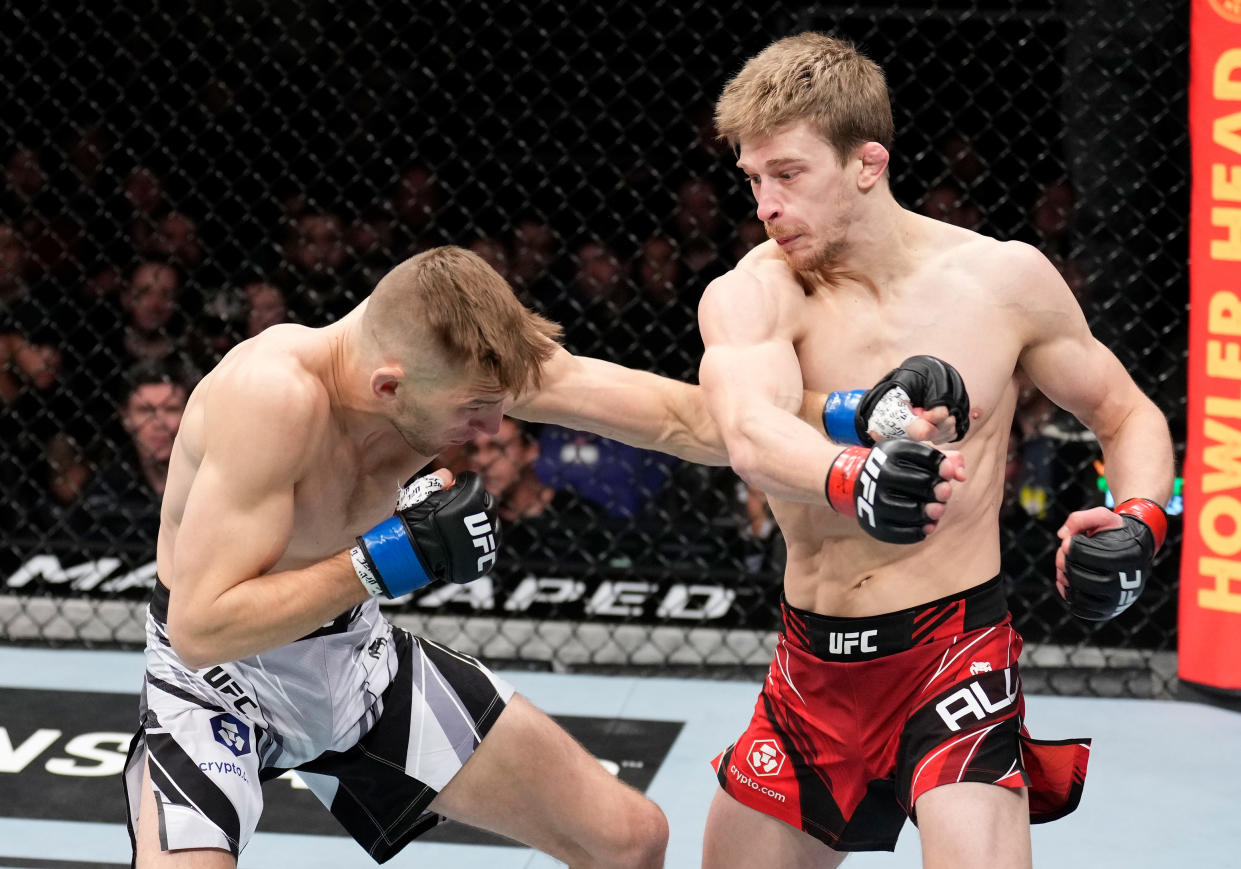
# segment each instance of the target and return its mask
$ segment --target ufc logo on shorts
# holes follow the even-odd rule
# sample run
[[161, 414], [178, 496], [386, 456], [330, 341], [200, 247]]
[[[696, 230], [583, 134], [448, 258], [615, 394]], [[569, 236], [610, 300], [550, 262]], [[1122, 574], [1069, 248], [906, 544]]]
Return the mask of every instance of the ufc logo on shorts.
[[888, 458], [879, 447], [875, 447], [869, 452], [860, 477], [861, 488], [857, 500], [857, 511], [859, 518], [865, 516], [870, 526], [875, 527], [874, 501], [877, 478], [883, 465]]
[[245, 694], [243, 690], [223, 668], [217, 665], [205, 673], [202, 677], [206, 683], [221, 693], [237, 699], [232, 700], [233, 707], [239, 711], [244, 711], [243, 707], [248, 704], [257, 712], [258, 708], [257, 704]]
[[994, 713], [1014, 703], [1017, 695], [1017, 685], [1013, 679], [1011, 669], [1004, 669], [1004, 695], [995, 701], [991, 701], [979, 681], [974, 681], [956, 691], [937, 703], [935, 707], [941, 718], [950, 730], [954, 732], [961, 730], [960, 718], [973, 717], [980, 721], [984, 720], [988, 714]]
[[829, 653], [837, 655], [849, 655], [856, 649], [866, 653], [878, 651], [875, 641], [877, 630], [868, 630], [860, 632], [853, 631], [849, 632], [831, 632], [829, 636]]
[[464, 521], [466, 528], [472, 539], [473, 546], [484, 553], [477, 559], [477, 571], [480, 575], [485, 573], [497, 559], [497, 547], [492, 526], [485, 513], [481, 512], [465, 517]]

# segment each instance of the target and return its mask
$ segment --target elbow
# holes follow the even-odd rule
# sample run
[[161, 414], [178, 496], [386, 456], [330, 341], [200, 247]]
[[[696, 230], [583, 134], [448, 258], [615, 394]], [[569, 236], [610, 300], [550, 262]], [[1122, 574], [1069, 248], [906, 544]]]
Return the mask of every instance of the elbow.
[[169, 642], [173, 650], [188, 669], [200, 670], [225, 662], [219, 651], [213, 647], [210, 638], [202, 628], [183, 616], [170, 612], [167, 629]]
[[752, 439], [746, 436], [741, 432], [732, 432], [727, 435], [725, 440], [729, 464], [742, 480], [752, 485], [757, 485], [757, 480], [760, 475], [761, 453]]

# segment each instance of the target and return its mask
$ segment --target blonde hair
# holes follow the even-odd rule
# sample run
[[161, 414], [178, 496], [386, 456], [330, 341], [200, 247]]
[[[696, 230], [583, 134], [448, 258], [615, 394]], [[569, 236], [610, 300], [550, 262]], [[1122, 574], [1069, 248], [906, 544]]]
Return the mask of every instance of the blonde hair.
[[380, 280], [367, 301], [363, 322], [368, 332], [376, 337], [381, 349], [407, 359], [416, 342], [432, 339], [450, 364], [461, 365], [487, 387], [516, 394], [541, 386], [543, 364], [554, 354], [562, 328], [520, 304], [507, 281], [478, 255], [454, 245], [429, 249], [399, 264]]
[[808, 32], [776, 41], [746, 63], [740, 72], [726, 85], [716, 105], [715, 120], [718, 135], [736, 149], [742, 139], [771, 136], [790, 124], [805, 120], [835, 150], [842, 164], [857, 146], [872, 140], [889, 148], [895, 131], [885, 78], [880, 67], [857, 51], [851, 43], [817, 32]]

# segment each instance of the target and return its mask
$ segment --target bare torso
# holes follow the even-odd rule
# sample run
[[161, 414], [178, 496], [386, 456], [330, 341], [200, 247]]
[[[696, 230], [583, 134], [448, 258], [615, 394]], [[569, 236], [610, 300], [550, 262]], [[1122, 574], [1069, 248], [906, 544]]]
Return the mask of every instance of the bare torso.
[[239, 366], [254, 371], [272, 370], [273, 389], [287, 384], [291, 368], [302, 383], [320, 391], [323, 410], [320, 424], [288, 449], [301, 453], [301, 472], [295, 486], [291, 538], [281, 551], [271, 553], [267, 572], [301, 568], [348, 549], [358, 535], [391, 515], [399, 486], [430, 459], [415, 454], [395, 431], [386, 439], [361, 443], [351, 437], [338, 409], [332, 407], [325, 384], [330, 362], [333, 327], [316, 330], [290, 324], [271, 328], [235, 348], [198, 385], [189, 398], [171, 458], [163, 502], [157, 555], [159, 576], [171, 588], [174, 576], [173, 564], [183, 514], [202, 462], [207, 428], [223, 422], [207, 417], [207, 396], [213, 385]]
[[1023, 344], [1022, 309], [1012, 297], [1011, 281], [1004, 275], [1004, 245], [968, 231], [916, 217], [921, 237], [913, 250], [916, 269], [874, 290], [849, 280], [806, 296], [772, 242], [759, 247], [737, 267], [758, 273], [766, 288], [788, 293], [801, 310], [787, 320], [806, 389], [829, 392], [872, 384], [910, 355], [929, 354], [945, 359], [960, 371], [971, 396], [971, 427], [965, 440], [950, 447], [963, 453], [969, 479], [956, 487], [937, 531], [921, 544], [902, 546], [881, 543], [865, 534], [854, 519], [843, 517], [828, 507], [772, 498], [771, 507], [788, 546], [784, 593], [794, 606], [831, 615], [860, 616], [906, 608], [972, 587], [996, 575], [1000, 567], [998, 516], [1008, 439], [1017, 393], [1014, 378]]

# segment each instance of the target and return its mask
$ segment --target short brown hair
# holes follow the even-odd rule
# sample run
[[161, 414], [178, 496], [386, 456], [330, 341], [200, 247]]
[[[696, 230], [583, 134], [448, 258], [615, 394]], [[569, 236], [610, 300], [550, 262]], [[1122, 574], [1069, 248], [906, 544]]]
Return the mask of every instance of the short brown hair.
[[399, 264], [380, 280], [368, 300], [363, 322], [384, 350], [399, 353], [413, 342], [431, 337], [450, 363], [462, 364], [489, 387], [516, 394], [541, 385], [542, 367], [555, 351], [562, 328], [520, 304], [507, 281], [479, 256], [458, 246], [444, 246], [429, 249]]
[[749, 60], [740, 72], [726, 85], [716, 105], [715, 118], [717, 133], [735, 149], [743, 138], [771, 136], [790, 124], [806, 120], [836, 151], [842, 163], [858, 145], [872, 140], [889, 148], [895, 131], [885, 78], [880, 67], [860, 53], [851, 43], [815, 31], [780, 39]]

